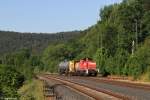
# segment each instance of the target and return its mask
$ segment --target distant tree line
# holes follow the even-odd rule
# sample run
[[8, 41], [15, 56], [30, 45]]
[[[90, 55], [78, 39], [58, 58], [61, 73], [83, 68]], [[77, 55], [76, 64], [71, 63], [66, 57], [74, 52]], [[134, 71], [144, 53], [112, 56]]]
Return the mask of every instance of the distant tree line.
[[0, 53], [1, 55], [5, 53], [8, 53], [20, 50], [21, 49], [27, 48], [31, 50], [34, 54], [38, 54], [42, 52], [48, 45], [55, 43], [66, 41], [75, 37], [78, 37], [80, 35], [80, 31], [63, 32], [57, 33], [48, 33], [50, 34], [46, 33], [23, 33], [7, 31], [0, 31]]

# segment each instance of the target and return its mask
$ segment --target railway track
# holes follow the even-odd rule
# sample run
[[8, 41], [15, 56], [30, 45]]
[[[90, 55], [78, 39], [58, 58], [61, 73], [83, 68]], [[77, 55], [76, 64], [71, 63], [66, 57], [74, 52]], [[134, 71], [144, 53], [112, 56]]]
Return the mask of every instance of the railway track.
[[123, 94], [123, 95], [128, 97], [133, 100], [150, 100], [150, 90], [148, 89], [149, 85], [137, 84], [136, 83], [134, 87], [134, 84], [125, 82], [126, 83], [122, 82], [120, 83], [117, 81], [113, 82], [112, 83], [110, 79], [109, 82], [107, 81], [100, 80], [96, 78], [97, 79], [92, 79], [89, 77], [70, 77], [70, 80], [74, 80], [73, 81], [81, 83], [86, 84], [89, 86], [93, 86], [98, 89], [98, 88], [111, 91], [111, 92], [116, 93]]
[[74, 77], [78, 79], [85, 80], [89, 80], [94, 81], [100, 83], [104, 83], [114, 85], [120, 86], [133, 88], [138, 89], [146, 90], [150, 90], [150, 85], [148, 84], [137, 83], [131, 82], [122, 81], [108, 78], [96, 77], [87, 77], [73, 76]]
[[[115, 97], [118, 99], [127, 100], [150, 100], [150, 85], [146, 84], [136, 83], [131, 83], [130, 81], [130, 83], [122, 81], [107, 79], [108, 78], [91, 77], [85, 77], [73, 76], [69, 77], [63, 76], [58, 76], [57, 74], [53, 75], [46, 74], [48, 75], [44, 75], [48, 78], [56, 78], [60, 80], [66, 81], [82, 86], [86, 87], [92, 90], [94, 90], [101, 93], [106, 94], [110, 96]], [[97, 99], [100, 100], [106, 100], [101, 98], [102, 99]], [[85, 95], [86, 93], [86, 91], [85, 90]], [[89, 94], [87, 94], [87, 95], [91, 95]]]
[[77, 82], [67, 79], [63, 78], [65, 77], [61, 77], [55, 76], [47, 75], [42, 77], [46, 78], [45, 79], [46, 81], [46, 79], [58, 81], [66, 85], [79, 91], [95, 99], [96, 100], [128, 100], [132, 99], [127, 96], [125, 96], [121, 94], [117, 93], [113, 93], [112, 91], [107, 91], [109, 90], [97, 88], [93, 86], [89, 86], [86, 84]]
[[121, 81], [112, 79], [102, 78], [93, 77], [89, 77], [90, 80], [104, 83], [116, 85], [127, 87], [135, 88], [138, 89], [136, 88], [140, 89], [145, 90], [150, 90], [150, 85], [146, 84], [137, 83], [129, 82]]
[[[117, 79], [119, 78], [115, 79], [117, 78], [113, 79], [115, 78], [110, 78], [96, 77], [89, 77], [75, 76], [71, 76], [77, 78], [84, 80], [88, 80], [95, 81], [97, 82], [110, 84], [115, 85], [123, 86], [128, 87], [134, 88], [138, 89], [136, 88], [146, 90], [150, 90], [150, 84], [137, 83], [133, 82], [121, 81], [119, 81], [123, 79], [121, 78]], [[53, 76], [60, 76], [57, 74], [53, 74], [51, 75]], [[44, 75], [50, 75], [52, 74], [46, 74]]]

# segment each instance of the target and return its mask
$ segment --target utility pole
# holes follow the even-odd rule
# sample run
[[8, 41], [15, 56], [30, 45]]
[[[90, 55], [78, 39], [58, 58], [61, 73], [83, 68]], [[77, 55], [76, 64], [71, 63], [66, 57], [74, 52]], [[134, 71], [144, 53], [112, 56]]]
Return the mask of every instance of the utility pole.
[[132, 41], [132, 57], [134, 54], [135, 50], [137, 50], [138, 46], [138, 21], [139, 20], [135, 19], [135, 40]]
[[117, 36], [118, 40], [117, 38], [118, 45], [118, 49], [120, 46], [119, 42], [120, 40], [119, 31]]
[[102, 33], [99, 33], [98, 40], [99, 41], [98, 44], [98, 48], [101, 49], [101, 52], [99, 52], [99, 61], [98, 59], [99, 63], [99, 68], [102, 62], [102, 44], [103, 46], [102, 41]]
[[[101, 36], [100, 38], [100, 34], [99, 32], [98, 39], [98, 47], [100, 50], [101, 45], [100, 41], [102, 40], [100, 40]], [[99, 68], [100, 66], [101, 61], [100, 60], [101, 54], [99, 52], [99, 61], [98, 59], [99, 63]]]
[[134, 55], [135, 47], [135, 41], [133, 39], [132, 44], [132, 57]]
[[127, 0], [127, 5], [131, 4], [129, 2], [129, 0]]
[[136, 18], [135, 20], [135, 26], [136, 38], [136, 51], [138, 47], [138, 22]]
[[99, 60], [99, 64], [102, 64], [103, 56], [103, 37], [101, 32], [101, 36], [99, 33], [99, 48], [101, 48], [101, 52], [99, 54], [99, 58], [102, 58]]

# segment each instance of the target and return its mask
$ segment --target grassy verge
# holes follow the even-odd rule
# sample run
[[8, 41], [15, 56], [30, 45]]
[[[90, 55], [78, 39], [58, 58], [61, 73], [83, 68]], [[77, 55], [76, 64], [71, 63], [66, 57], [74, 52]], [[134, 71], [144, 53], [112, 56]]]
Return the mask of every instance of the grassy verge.
[[25, 84], [24, 86], [19, 89], [18, 93], [21, 95], [20, 100], [44, 100], [43, 89], [43, 85], [42, 81], [33, 79], [33, 80], [26, 83]]
[[150, 72], [148, 72], [144, 73], [142, 76], [141, 74], [140, 80], [144, 82], [150, 82]]

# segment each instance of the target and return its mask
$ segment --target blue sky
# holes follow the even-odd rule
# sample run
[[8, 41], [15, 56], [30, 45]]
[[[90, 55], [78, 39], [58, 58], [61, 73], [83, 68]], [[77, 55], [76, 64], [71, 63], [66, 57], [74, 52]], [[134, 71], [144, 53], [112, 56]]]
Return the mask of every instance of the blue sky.
[[83, 30], [96, 23], [96, 22], [99, 18], [99, 12], [100, 8], [102, 8], [106, 5], [108, 5], [121, 2], [123, 0], [0, 0], [0, 30], [16, 31], [21, 32], [46, 32], [50, 33], [57, 32], [66, 31], [79, 30]]

